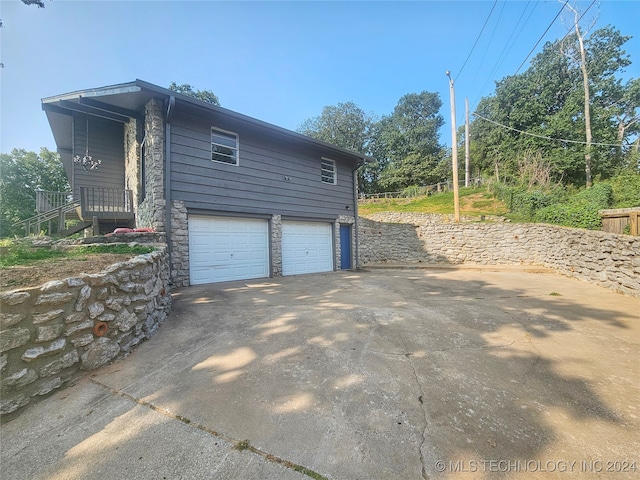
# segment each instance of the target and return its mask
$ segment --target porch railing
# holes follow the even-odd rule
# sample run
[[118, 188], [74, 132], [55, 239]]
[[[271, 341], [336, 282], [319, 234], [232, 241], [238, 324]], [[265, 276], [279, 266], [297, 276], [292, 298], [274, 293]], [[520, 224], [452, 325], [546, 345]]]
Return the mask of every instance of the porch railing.
[[132, 190], [108, 188], [90, 187], [80, 187], [80, 197], [81, 217], [84, 219], [90, 219], [94, 217], [114, 219], [130, 219], [134, 218], [133, 202]]
[[36, 190], [36, 212], [39, 213], [47, 212], [64, 206], [73, 200], [73, 196], [72, 192], [58, 192], [52, 191]]

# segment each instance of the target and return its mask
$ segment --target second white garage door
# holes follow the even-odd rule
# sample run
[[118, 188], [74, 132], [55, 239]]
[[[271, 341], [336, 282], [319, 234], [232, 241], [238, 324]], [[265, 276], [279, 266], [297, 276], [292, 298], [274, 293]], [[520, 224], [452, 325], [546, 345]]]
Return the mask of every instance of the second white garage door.
[[301, 222], [282, 222], [282, 265], [283, 275], [289, 275], [333, 271], [333, 248], [331, 223]]
[[236, 218], [195, 216], [189, 216], [189, 249], [190, 279], [191, 285], [236, 280], [269, 277], [268, 221], [267, 220]]

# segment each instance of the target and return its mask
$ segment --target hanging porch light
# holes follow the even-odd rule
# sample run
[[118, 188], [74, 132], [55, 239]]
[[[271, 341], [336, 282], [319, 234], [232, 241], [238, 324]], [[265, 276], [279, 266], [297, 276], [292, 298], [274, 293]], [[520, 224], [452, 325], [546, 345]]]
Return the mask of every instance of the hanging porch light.
[[85, 155], [83, 156], [75, 155], [73, 158], [74, 163], [80, 164], [84, 169], [88, 171], [97, 169], [100, 164], [102, 163], [100, 159], [94, 159], [89, 153], [89, 122], [87, 116], [86, 123], [86, 140]]

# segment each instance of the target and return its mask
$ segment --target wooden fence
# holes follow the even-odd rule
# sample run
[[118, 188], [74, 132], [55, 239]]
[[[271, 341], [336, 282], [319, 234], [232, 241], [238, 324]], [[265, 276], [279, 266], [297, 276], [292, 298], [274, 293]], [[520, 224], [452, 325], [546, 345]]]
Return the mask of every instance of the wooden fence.
[[[605, 232], [621, 234], [626, 233], [636, 236], [640, 235], [639, 231], [640, 215], [640, 207], [633, 208], [615, 209], [601, 210], [600, 213], [602, 218], [603, 230]], [[629, 230], [627, 233], [626, 228], [628, 224]]]

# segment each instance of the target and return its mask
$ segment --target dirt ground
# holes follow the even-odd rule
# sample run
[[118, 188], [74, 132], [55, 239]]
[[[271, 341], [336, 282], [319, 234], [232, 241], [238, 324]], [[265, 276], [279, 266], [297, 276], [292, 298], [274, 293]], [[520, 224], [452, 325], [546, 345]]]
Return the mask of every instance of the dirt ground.
[[90, 254], [77, 258], [50, 259], [33, 265], [8, 267], [0, 269], [0, 292], [41, 285], [49, 280], [57, 280], [75, 276], [84, 273], [90, 274], [100, 272], [112, 264], [128, 260], [136, 256], [129, 254]]

